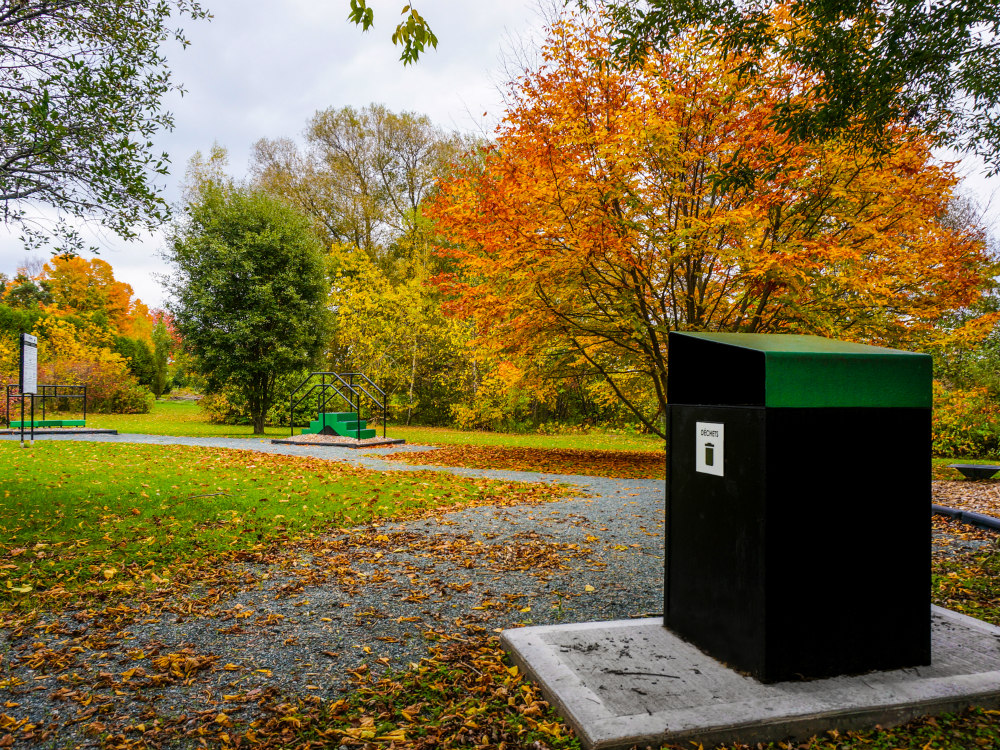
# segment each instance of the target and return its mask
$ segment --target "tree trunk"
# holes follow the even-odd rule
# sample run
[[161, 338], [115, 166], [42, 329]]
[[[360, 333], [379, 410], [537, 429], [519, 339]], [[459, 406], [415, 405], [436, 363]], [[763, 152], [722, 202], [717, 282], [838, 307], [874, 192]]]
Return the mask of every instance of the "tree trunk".
[[269, 377], [265, 375], [255, 377], [255, 382], [252, 383], [249, 401], [250, 413], [253, 426], [253, 435], [263, 435], [267, 411], [270, 405], [268, 395], [270, 390], [269, 385]]

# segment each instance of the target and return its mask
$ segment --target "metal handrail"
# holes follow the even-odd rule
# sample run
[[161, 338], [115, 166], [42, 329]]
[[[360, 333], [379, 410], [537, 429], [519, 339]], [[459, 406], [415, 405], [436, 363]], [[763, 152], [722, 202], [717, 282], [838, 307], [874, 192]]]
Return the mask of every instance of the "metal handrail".
[[[331, 383], [328, 385], [332, 386], [334, 391], [347, 403], [349, 411], [355, 409], [355, 406], [350, 395], [354, 395], [351, 389], [347, 389], [349, 394], [346, 398], [337, 387]], [[322, 413], [326, 411], [329, 398], [328, 400], [324, 392], [322, 403], [319, 407], [319, 412]], [[327, 386], [326, 377], [324, 374], [322, 385]], [[334, 376], [340, 378], [335, 373]], [[326, 387], [321, 390], [326, 390]]]
[[[325, 413], [327, 401], [326, 392], [331, 389], [348, 405], [348, 409], [357, 415], [356, 421], [357, 437], [360, 441], [360, 424], [362, 420], [361, 407], [361, 395], [367, 396], [375, 407], [382, 408], [383, 439], [387, 433], [385, 425], [387, 413], [386, 393], [362, 373], [340, 373], [323, 371], [312, 373], [298, 386], [289, 395], [289, 420], [290, 434], [294, 435], [294, 409], [318, 389], [324, 396], [318, 408], [318, 414]], [[362, 385], [353, 383], [356, 376], [361, 378], [369, 385], [381, 394], [383, 400], [381, 401]], [[296, 395], [316, 377], [320, 377], [322, 382], [313, 384], [303, 395], [296, 399]], [[335, 378], [345, 389], [349, 395], [345, 395], [335, 384], [326, 382], [327, 377]]]
[[349, 408], [353, 410], [353, 405], [351, 399], [343, 394], [333, 383], [325, 383], [325, 377], [323, 383], [314, 384], [297, 400], [294, 398], [296, 393], [303, 387], [308, 384], [314, 375], [329, 375], [335, 373], [313, 373], [294, 390], [290, 396], [290, 434], [294, 435], [294, 408], [318, 389], [324, 393], [322, 404], [318, 410], [321, 414], [325, 409], [327, 401], [324, 394], [328, 389], [332, 389], [339, 397], [347, 403]]
[[297, 387], [291, 392], [290, 397], [294, 397], [294, 395], [310, 381], [313, 377], [318, 376], [333, 375], [337, 375], [337, 373], [329, 372], [318, 372], [320, 371], [312, 373]]
[[[83, 398], [83, 403], [82, 416], [86, 421], [87, 411], [87, 388], [86, 384], [78, 385], [52, 384], [39, 384], [38, 387], [41, 392], [38, 396], [41, 398], [42, 414], [42, 419], [46, 419], [46, 399], [53, 398]], [[82, 393], [59, 393], [59, 389], [71, 389], [78, 390], [82, 389]], [[46, 393], [44, 389], [52, 389], [52, 393]]]
[[351, 382], [344, 380], [344, 377], [337, 372], [332, 374], [347, 388], [349, 392], [357, 398], [357, 407], [355, 408], [351, 401], [348, 401], [349, 410], [353, 411], [356, 415], [356, 439], [360, 441], [361, 406], [360, 397], [354, 388]]
[[[383, 440], [386, 436], [387, 398], [385, 392], [376, 385], [365, 375], [359, 372], [352, 372], [336, 374], [336, 376], [354, 395], [358, 397], [358, 405], [357, 412], [358, 416], [357, 435], [360, 440], [360, 424], [361, 418], [359, 390], [365, 394], [373, 402], [376, 407], [380, 407], [382, 411]], [[353, 380], [355, 376], [360, 377], [382, 395], [384, 401], [380, 401], [376, 398], [362, 386], [355, 386]], [[343, 380], [346, 376], [347, 381]]]
[[376, 404], [382, 406], [383, 440], [385, 437], [385, 426], [387, 415], [387, 405], [388, 397], [385, 391], [378, 387], [372, 380], [362, 373], [352, 373], [359, 376], [368, 384], [378, 391], [382, 398], [382, 401], [380, 402], [369, 395]]
[[378, 387], [371, 379], [367, 377], [364, 373], [357, 372], [355, 373], [344, 373], [341, 375], [353, 376], [357, 376], [363, 379], [367, 384], [371, 386], [380, 393], [383, 399], [387, 399], [387, 395], [385, 391]]
[[335, 385], [331, 383], [321, 383], [319, 384], [315, 384], [307, 391], [303, 395], [296, 403], [296, 405], [304, 400], [317, 390], [323, 391], [331, 388], [337, 395], [351, 406], [351, 402], [349, 397], [345, 397]]

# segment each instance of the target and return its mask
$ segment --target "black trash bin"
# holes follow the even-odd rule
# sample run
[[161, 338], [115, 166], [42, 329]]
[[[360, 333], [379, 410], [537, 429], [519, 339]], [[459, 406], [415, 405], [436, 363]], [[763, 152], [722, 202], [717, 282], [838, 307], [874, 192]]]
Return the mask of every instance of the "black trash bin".
[[930, 356], [809, 336], [671, 332], [669, 339], [668, 397], [670, 405], [664, 625], [717, 659], [764, 682], [823, 677], [930, 664], [930, 491], [931, 363]]

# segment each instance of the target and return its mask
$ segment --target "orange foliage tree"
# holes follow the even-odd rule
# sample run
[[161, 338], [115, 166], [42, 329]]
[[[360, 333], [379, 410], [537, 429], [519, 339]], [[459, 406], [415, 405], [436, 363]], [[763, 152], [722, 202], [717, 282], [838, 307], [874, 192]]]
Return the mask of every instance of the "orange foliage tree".
[[[123, 413], [147, 412], [150, 407], [144, 385], [153, 381], [153, 354], [149, 345], [152, 338], [153, 319], [145, 305], [134, 297], [131, 286], [115, 279], [110, 265], [104, 261], [65, 254], [53, 257], [35, 276], [26, 269], [20, 269], [17, 278], [0, 295], [1, 305], [19, 308], [23, 315], [7, 314], [5, 325], [0, 326], [0, 387], [17, 381], [17, 334], [31, 332], [39, 338], [39, 374], [41, 382], [74, 385], [87, 384], [88, 411]], [[0, 409], [0, 422], [8, 417]], [[68, 407], [80, 406], [73, 401]]]
[[681, 39], [668, 53], [650, 56], [641, 68], [623, 70], [609, 64], [609, 41], [599, 18], [566, 16], [551, 28], [537, 68], [527, 69], [508, 86], [508, 110], [493, 145], [442, 184], [429, 210], [444, 238], [441, 252], [452, 260], [454, 271], [437, 279], [454, 297], [453, 312], [473, 317], [484, 351], [516, 362], [539, 386], [545, 376], [582, 369], [601, 376], [608, 399], [619, 398], [651, 431], [662, 434], [656, 419], [666, 406], [666, 342], [669, 329], [812, 333], [875, 343], [917, 345], [933, 335], [935, 322], [945, 311], [973, 303], [992, 270], [980, 237], [941, 222], [957, 179], [949, 166], [932, 162], [926, 139], [899, 126], [902, 147], [890, 154], [864, 153], [838, 142], [793, 143], [769, 124], [779, 103], [809, 88], [797, 73], [769, 60], [757, 62], [755, 77], [738, 79], [732, 63]]
[[114, 278], [112, 267], [106, 262], [96, 258], [88, 260], [76, 255], [58, 255], [46, 264], [43, 276], [48, 283], [53, 303], [51, 312], [58, 314], [74, 314], [109, 326], [121, 335], [150, 341], [153, 322], [146, 305], [137, 299], [133, 299], [133, 290], [131, 286]]

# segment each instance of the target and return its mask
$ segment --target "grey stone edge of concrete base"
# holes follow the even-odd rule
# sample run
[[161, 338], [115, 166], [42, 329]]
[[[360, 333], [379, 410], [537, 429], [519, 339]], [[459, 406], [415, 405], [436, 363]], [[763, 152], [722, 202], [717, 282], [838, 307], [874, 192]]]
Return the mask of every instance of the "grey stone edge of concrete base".
[[315, 447], [346, 448], [355, 450], [364, 449], [375, 449], [388, 446], [405, 444], [405, 439], [390, 439], [380, 440], [380, 442], [361, 445], [359, 444], [337, 443], [320, 443], [300, 441], [295, 441], [293, 437], [284, 439], [272, 439], [270, 443], [280, 445], [289, 445]]
[[[34, 432], [35, 438], [42, 437], [64, 435], [117, 435], [120, 433], [115, 429], [91, 428], [75, 429], [42, 430], [36, 429]], [[0, 429], [0, 436], [12, 436], [19, 437], [21, 433], [19, 429], [15, 430]], [[26, 431], [24, 436], [28, 437], [31, 433]]]
[[[956, 712], [973, 705], [988, 708], [1000, 708], [1000, 670], [944, 677], [919, 677], [917, 668], [831, 679], [839, 681], [852, 680], [871, 688], [866, 679], [900, 674], [899, 685], [882, 686], [885, 694], [868, 706], [852, 700], [845, 705], [832, 705], [827, 709], [733, 718], [732, 714], [747, 713], [743, 705], [735, 712], [726, 708], [705, 711], [709, 715], [698, 727], [691, 721], [693, 710], [685, 709], [681, 727], [671, 731], [669, 721], [679, 712], [644, 710], [640, 713], [616, 715], [556, 654], [552, 644], [545, 641], [545, 635], [561, 631], [566, 634], [613, 628], [638, 633], [640, 629], [654, 627], [681, 643], [685, 643], [662, 627], [662, 618], [643, 619], [569, 624], [508, 629], [501, 634], [501, 645], [520, 670], [539, 685], [545, 697], [575, 731], [585, 750], [627, 750], [631, 748], [656, 748], [665, 743], [702, 743], [707, 749], [721, 744], [804, 740], [832, 729], [844, 731], [896, 726], [922, 716]], [[947, 626], [963, 626], [977, 637], [1000, 645], [1000, 628], [959, 613], [932, 606], [932, 614]], [[819, 680], [800, 683], [779, 683], [769, 688], [805, 686], [811, 697], [822, 690], [821, 683], [833, 680]], [[751, 680], [714, 662], [737, 680]], [[831, 693], [845, 694], [842, 682]]]

